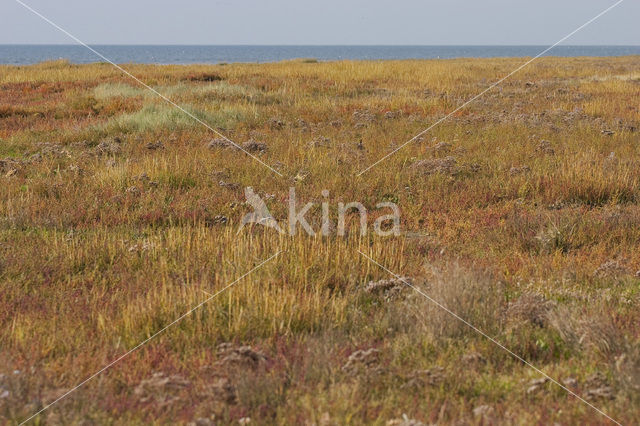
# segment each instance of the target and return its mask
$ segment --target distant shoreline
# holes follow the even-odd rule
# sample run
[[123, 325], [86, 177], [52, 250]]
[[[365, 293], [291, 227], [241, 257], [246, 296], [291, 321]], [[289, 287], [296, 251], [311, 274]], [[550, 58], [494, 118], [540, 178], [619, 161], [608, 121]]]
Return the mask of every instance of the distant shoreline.
[[[279, 46], [259, 45], [91, 45], [107, 58], [118, 63], [169, 64], [268, 63], [308, 58], [320, 61], [359, 60], [385, 60], [483, 58], [506, 58], [535, 56], [549, 46], [484, 46], [480, 45], [458, 46], [454, 45], [432, 46], [409, 45], [405, 46], [375, 45], [283, 45]], [[64, 59], [76, 64], [102, 62], [104, 61], [85, 47], [78, 45], [64, 45], [2, 44], [0, 48], [0, 65], [28, 65], [47, 61]], [[556, 47], [545, 55], [555, 57], [614, 57], [640, 55], [640, 46], [608, 46], [600, 45], [590, 46], [568, 45]]]

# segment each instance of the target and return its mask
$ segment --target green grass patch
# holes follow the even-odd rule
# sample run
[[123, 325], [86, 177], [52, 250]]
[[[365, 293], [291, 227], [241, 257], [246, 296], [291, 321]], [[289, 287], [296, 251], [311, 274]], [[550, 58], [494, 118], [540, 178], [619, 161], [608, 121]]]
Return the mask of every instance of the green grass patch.
[[109, 133], [114, 132], [142, 132], [160, 129], [179, 130], [199, 126], [203, 126], [193, 116], [213, 127], [229, 128], [245, 118], [244, 112], [234, 108], [223, 108], [214, 112], [206, 112], [189, 106], [183, 107], [191, 116], [173, 106], [155, 105], [147, 105], [137, 112], [124, 114], [114, 117], [105, 123], [99, 126], [99, 130]]

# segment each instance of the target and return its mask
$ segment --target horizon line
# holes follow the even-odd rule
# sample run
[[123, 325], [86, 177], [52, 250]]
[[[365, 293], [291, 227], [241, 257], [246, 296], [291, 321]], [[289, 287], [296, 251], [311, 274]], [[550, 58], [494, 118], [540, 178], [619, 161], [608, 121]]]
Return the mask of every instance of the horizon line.
[[[546, 44], [201, 44], [197, 43], [195, 44], [169, 43], [165, 44], [157, 43], [143, 43], [139, 44], [131, 43], [87, 43], [92, 46], [129, 46], [136, 47], [140, 46], [161, 47], [232, 47], [536, 47], [543, 46]], [[556, 47], [640, 47], [640, 44], [564, 44]], [[83, 47], [74, 43], [0, 43], [0, 46], [74, 46]]]

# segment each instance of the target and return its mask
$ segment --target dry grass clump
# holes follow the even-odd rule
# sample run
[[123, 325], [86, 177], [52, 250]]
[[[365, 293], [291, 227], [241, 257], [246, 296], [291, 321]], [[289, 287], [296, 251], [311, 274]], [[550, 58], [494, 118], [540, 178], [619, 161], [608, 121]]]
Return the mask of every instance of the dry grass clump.
[[485, 357], [481, 354], [477, 352], [471, 352], [467, 354], [465, 354], [462, 358], [462, 362], [466, 365], [470, 367], [482, 365], [486, 364], [487, 361]]
[[[169, 131], [174, 130], [199, 127], [203, 126], [194, 119], [183, 112], [171, 106], [161, 106], [151, 105], [143, 107], [140, 111], [132, 113], [126, 113], [115, 117], [105, 124], [99, 127], [99, 130], [107, 133], [116, 132], [139, 132], [156, 131], [164, 129]], [[213, 127], [229, 127], [234, 123], [242, 119], [243, 113], [242, 111], [229, 108], [211, 113], [206, 111], [196, 109], [187, 105], [185, 109], [194, 116]]]
[[175, 402], [180, 398], [177, 394], [184, 389], [190, 386], [190, 382], [185, 378], [179, 375], [168, 375], [163, 372], [156, 372], [151, 377], [141, 381], [135, 388], [133, 393], [139, 398], [141, 403], [153, 403], [162, 406], [170, 405]]
[[251, 153], [264, 153], [268, 150], [268, 146], [266, 143], [253, 140], [251, 140], [241, 143], [239, 146], [232, 143], [228, 140], [220, 138], [216, 138], [211, 140], [207, 145], [209, 149], [213, 150], [220, 149], [233, 149], [239, 151], [241, 147], [245, 151]]
[[376, 115], [370, 111], [364, 110], [355, 110], [352, 115], [352, 119], [356, 122], [356, 126], [359, 123], [372, 123], [376, 121]]
[[375, 281], [371, 281], [365, 286], [364, 291], [370, 294], [384, 297], [387, 301], [398, 297], [400, 293], [402, 293], [405, 288], [409, 287], [407, 283], [412, 284], [412, 280], [409, 278], [396, 278], [394, 279], [386, 279]]
[[536, 151], [544, 154], [551, 155], [555, 154], [555, 150], [552, 146], [551, 142], [545, 140], [541, 140], [543, 141], [540, 141], [536, 148]]
[[209, 149], [221, 149], [232, 148], [233, 144], [226, 139], [219, 138], [215, 138], [215, 139], [210, 140], [207, 145]]
[[593, 275], [598, 278], [616, 278], [624, 275], [628, 275], [630, 272], [625, 266], [621, 265], [618, 261], [614, 260], [608, 260], [603, 263], [595, 270]]
[[105, 83], [93, 88], [93, 94], [97, 100], [103, 100], [116, 97], [128, 98], [140, 96], [148, 96], [148, 92], [146, 89], [122, 83]]
[[512, 176], [527, 174], [531, 172], [531, 168], [528, 166], [524, 165], [522, 166], [514, 166], [509, 170], [509, 174]]
[[266, 361], [266, 356], [259, 352], [254, 351], [250, 346], [237, 346], [231, 343], [223, 343], [219, 345], [217, 354], [219, 359], [218, 363], [223, 366], [229, 366], [255, 369], [262, 363]]
[[20, 168], [20, 162], [9, 158], [5, 159], [0, 159], [0, 174], [5, 174], [5, 177], [10, 177], [15, 175], [19, 172]]
[[557, 330], [564, 341], [575, 349], [588, 351], [592, 350], [596, 352], [607, 356], [618, 353], [624, 345], [624, 341], [618, 328], [612, 323], [611, 319], [602, 314], [602, 312], [590, 311], [586, 315], [584, 312], [576, 313], [565, 309], [557, 309], [549, 314], [549, 322], [552, 327]]
[[576, 227], [576, 223], [556, 223], [552, 221], [537, 232], [535, 238], [541, 251], [544, 253], [552, 253], [556, 251], [567, 252], [574, 246], [573, 240], [574, 242]]
[[389, 420], [385, 423], [386, 425], [387, 426], [423, 426], [426, 424], [418, 420], [409, 418], [406, 414], [403, 414], [402, 418]]
[[516, 321], [524, 321], [540, 327], [545, 327], [548, 322], [548, 317], [554, 306], [553, 302], [548, 300], [542, 295], [534, 293], [525, 292], [516, 299], [509, 302], [506, 313], [509, 320]]
[[220, 377], [216, 379], [211, 384], [207, 386], [207, 391], [214, 399], [214, 400], [222, 402], [222, 403], [232, 405], [237, 403], [237, 394], [236, 387], [232, 383], [230, 379], [225, 377]]
[[448, 152], [452, 149], [452, 145], [449, 143], [442, 141], [444, 142], [440, 142], [433, 146], [433, 150], [436, 152]]
[[442, 271], [434, 271], [431, 279], [427, 280], [428, 286], [422, 289], [433, 301], [426, 300], [422, 297], [416, 296], [420, 309], [420, 320], [425, 326], [425, 331], [437, 337], [456, 338], [476, 334], [470, 327], [435, 304], [434, 301], [448, 309], [467, 322], [489, 334], [496, 334], [502, 326], [502, 313], [504, 309], [504, 297], [502, 293], [501, 285], [484, 276], [465, 269], [455, 264]]
[[444, 158], [419, 160], [412, 165], [413, 168], [426, 175], [441, 173], [440, 174], [450, 175], [455, 173], [458, 171], [457, 164], [457, 159], [452, 156], [448, 156]]
[[379, 361], [380, 363], [380, 350], [373, 348], [363, 350], [357, 350], [349, 356], [346, 363], [342, 366], [342, 370], [347, 374], [351, 376], [362, 375], [370, 375], [380, 372]]
[[122, 141], [118, 137], [111, 139], [102, 141], [95, 146], [94, 151], [98, 155], [116, 155], [121, 153], [122, 149]]
[[401, 386], [404, 388], [417, 388], [419, 389], [431, 386], [436, 386], [442, 383], [445, 379], [444, 368], [440, 367], [435, 367], [435, 368], [424, 370], [417, 370], [412, 372], [406, 379], [407, 381]]
[[586, 390], [586, 398], [591, 401], [596, 401], [604, 399], [609, 400], [615, 399], [615, 392], [614, 388], [610, 386], [608, 381], [606, 377], [601, 373], [595, 373], [586, 379], [584, 386]]
[[640, 348], [637, 344], [625, 349], [623, 353], [616, 358], [615, 367], [617, 373], [616, 377], [622, 386], [637, 397], [638, 393], [640, 390]]

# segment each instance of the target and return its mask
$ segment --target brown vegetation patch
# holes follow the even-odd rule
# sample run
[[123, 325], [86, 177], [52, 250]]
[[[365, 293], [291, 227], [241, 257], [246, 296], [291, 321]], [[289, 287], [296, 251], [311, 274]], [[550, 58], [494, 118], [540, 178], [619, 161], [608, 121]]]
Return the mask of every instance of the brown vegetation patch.
[[250, 141], [245, 142], [241, 145], [244, 150], [253, 153], [263, 153], [267, 151], [268, 147], [266, 143], [252, 140], [248, 140]]
[[218, 149], [234, 148], [234, 145], [226, 139], [218, 138], [209, 141], [207, 145], [208, 148], [213, 150]]
[[267, 360], [266, 356], [260, 352], [255, 351], [249, 346], [239, 346], [232, 343], [223, 343], [217, 346], [217, 353], [218, 359], [217, 364], [223, 366], [239, 367], [255, 369]]
[[522, 165], [524, 166], [514, 166], [509, 170], [509, 174], [512, 176], [527, 174], [531, 172], [531, 168], [526, 165]]
[[186, 81], [199, 82], [214, 82], [224, 80], [219, 74], [207, 72], [202, 72], [200, 73], [190, 73], [182, 79]]
[[31, 113], [26, 110], [22, 108], [9, 105], [0, 105], [0, 119], [15, 116], [21, 116], [23, 117], [28, 115]]
[[21, 169], [21, 162], [10, 158], [6, 158], [4, 159], [0, 159], [0, 173], [6, 177], [10, 177], [16, 175]]
[[149, 143], [145, 144], [145, 148], [148, 150], [153, 151], [161, 149], [164, 149], [165, 147], [164, 143], [161, 141], [156, 141], [152, 142], [147, 142]]

